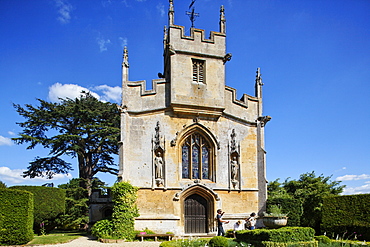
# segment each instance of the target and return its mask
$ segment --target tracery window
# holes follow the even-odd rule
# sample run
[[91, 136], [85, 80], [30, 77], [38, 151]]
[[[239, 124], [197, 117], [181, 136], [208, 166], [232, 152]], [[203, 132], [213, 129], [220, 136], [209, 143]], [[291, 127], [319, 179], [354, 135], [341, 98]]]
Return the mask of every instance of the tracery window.
[[198, 133], [193, 133], [187, 137], [183, 143], [181, 151], [182, 151], [182, 178], [187, 179], [211, 179], [211, 167], [210, 165], [211, 161], [210, 156], [211, 151], [210, 146], [207, 140], [203, 136]]
[[193, 82], [198, 83], [205, 83], [204, 76], [205, 69], [204, 66], [204, 60], [192, 59], [193, 73]]

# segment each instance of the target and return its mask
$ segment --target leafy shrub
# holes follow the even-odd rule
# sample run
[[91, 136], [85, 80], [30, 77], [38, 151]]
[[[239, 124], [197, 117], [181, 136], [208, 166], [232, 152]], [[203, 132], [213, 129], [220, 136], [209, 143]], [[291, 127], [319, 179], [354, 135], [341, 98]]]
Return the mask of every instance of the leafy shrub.
[[226, 231], [225, 236], [225, 237], [230, 238], [234, 238], [234, 233], [233, 235], [234, 230], [232, 229], [230, 229]]
[[102, 219], [104, 220], [97, 221], [93, 226], [91, 229], [91, 231], [92, 235], [97, 237], [100, 238], [111, 238], [112, 234], [113, 236], [114, 226], [112, 220], [106, 219]]
[[258, 229], [251, 231], [246, 230], [242, 231], [238, 231], [237, 240], [246, 242], [255, 241], [259, 241], [282, 242], [302, 242], [313, 241], [315, 232], [312, 228], [306, 227], [285, 227], [277, 229]]
[[[133, 234], [134, 237], [132, 238], [136, 238], [137, 234], [139, 234], [143, 232], [145, 232], [145, 234], [155, 234], [155, 232], [147, 228], [146, 228], [142, 230], [135, 230]], [[152, 238], [147, 238], [149, 237], [143, 239], [146, 240], [151, 240], [153, 239], [154, 241], [154, 237]]]
[[[112, 218], [113, 219], [109, 220], [108, 219], [99, 221], [96, 224], [102, 221], [104, 221], [94, 229], [93, 235], [97, 237], [100, 236], [104, 236], [104, 238], [125, 239], [129, 240], [133, 240], [136, 236], [134, 228], [134, 218], [139, 216], [138, 210], [136, 205], [137, 191], [139, 189], [126, 182], [118, 182], [113, 185], [112, 190], [113, 204], [114, 202]], [[112, 228], [112, 231], [108, 230]], [[101, 229], [104, 232], [100, 232]]]
[[55, 220], [60, 215], [64, 214], [65, 210], [65, 191], [61, 189], [52, 187], [36, 186], [14, 186], [9, 189], [15, 189], [28, 191], [34, 194], [34, 223], [33, 228], [36, 233], [40, 233], [40, 224], [43, 223], [47, 233], [54, 229], [57, 224]]
[[331, 239], [329, 237], [322, 235], [318, 236], [313, 237], [316, 239], [314, 240], [316, 240], [320, 243], [326, 244], [330, 244], [331, 243]]
[[212, 247], [223, 247], [228, 246], [228, 239], [222, 236], [216, 236], [212, 238], [211, 239], [209, 242], [209, 246]]
[[195, 239], [191, 240], [187, 239], [183, 239], [181, 240], [175, 240], [162, 242], [160, 245], [160, 247], [190, 247], [188, 246], [195, 247], [204, 247], [208, 242], [208, 240], [206, 239]]
[[136, 204], [137, 194], [138, 188], [133, 186], [127, 182], [118, 182], [113, 185], [112, 190], [113, 203], [114, 203], [113, 209], [112, 220], [114, 225], [115, 231], [115, 237], [125, 239], [134, 239], [134, 218], [139, 216], [138, 209]]
[[33, 213], [34, 207], [33, 194], [27, 191], [14, 190], [4, 189], [0, 189], [0, 199], [1, 197], [0, 206], [0, 244], [13, 245], [25, 244], [33, 239], [33, 233], [32, 229], [33, 223]]

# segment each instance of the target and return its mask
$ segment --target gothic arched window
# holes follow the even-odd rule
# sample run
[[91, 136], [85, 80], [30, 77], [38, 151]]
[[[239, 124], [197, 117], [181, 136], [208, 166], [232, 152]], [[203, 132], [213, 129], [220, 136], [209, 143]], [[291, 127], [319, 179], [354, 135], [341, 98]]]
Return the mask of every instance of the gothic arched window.
[[182, 161], [182, 178], [187, 179], [211, 179], [211, 172], [212, 174], [211, 165], [211, 147], [208, 141], [200, 133], [194, 133], [188, 136], [187, 136], [181, 147]]

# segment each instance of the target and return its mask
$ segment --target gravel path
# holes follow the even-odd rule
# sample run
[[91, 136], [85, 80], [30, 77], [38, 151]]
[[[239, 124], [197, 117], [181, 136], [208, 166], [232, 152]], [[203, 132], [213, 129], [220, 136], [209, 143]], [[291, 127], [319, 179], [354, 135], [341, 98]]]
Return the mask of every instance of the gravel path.
[[161, 242], [148, 241], [140, 242], [132, 242], [112, 243], [102, 243], [97, 241], [97, 240], [87, 237], [83, 236], [68, 243], [51, 245], [42, 245], [39, 247], [159, 247], [159, 246]]

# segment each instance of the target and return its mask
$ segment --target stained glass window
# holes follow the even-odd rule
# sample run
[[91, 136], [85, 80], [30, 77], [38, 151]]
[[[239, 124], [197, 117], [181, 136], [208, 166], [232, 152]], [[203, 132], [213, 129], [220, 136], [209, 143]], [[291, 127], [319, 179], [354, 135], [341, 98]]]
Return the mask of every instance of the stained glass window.
[[207, 146], [203, 146], [202, 149], [202, 179], [209, 179], [209, 153], [208, 148]]
[[184, 144], [182, 148], [182, 177], [185, 178], [189, 178], [189, 146], [185, 144]]
[[210, 179], [211, 168], [210, 167], [210, 148], [208, 143], [206, 139], [201, 135], [197, 133], [188, 136], [183, 143], [182, 148], [182, 178], [190, 179]]

